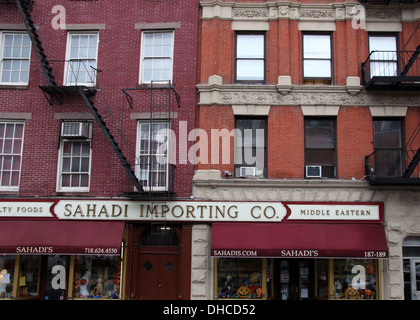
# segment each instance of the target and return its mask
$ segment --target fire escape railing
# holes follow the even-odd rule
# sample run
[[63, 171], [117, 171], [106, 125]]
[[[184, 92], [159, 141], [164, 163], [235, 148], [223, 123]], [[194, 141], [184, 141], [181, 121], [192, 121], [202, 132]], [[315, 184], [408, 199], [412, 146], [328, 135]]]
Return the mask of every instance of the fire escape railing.
[[420, 44], [415, 51], [400, 50], [398, 51], [372, 51], [367, 58], [361, 65], [362, 77], [362, 84], [368, 89], [396, 88], [409, 89], [420, 88], [420, 61], [419, 57], [420, 53]]
[[420, 160], [420, 149], [419, 145], [413, 146], [420, 131], [420, 123], [419, 123], [408, 140], [404, 148], [391, 148], [377, 149], [365, 157], [365, 174], [368, 180], [371, 184], [408, 185], [420, 185], [420, 170], [419, 166]]

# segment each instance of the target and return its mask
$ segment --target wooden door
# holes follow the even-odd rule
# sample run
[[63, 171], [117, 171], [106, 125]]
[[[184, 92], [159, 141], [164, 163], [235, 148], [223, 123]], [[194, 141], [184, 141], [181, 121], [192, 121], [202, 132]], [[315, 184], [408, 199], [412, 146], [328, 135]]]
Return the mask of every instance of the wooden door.
[[179, 267], [178, 256], [177, 254], [168, 254], [163, 252], [161, 253], [140, 253], [138, 260], [139, 269], [138, 270], [139, 274], [137, 285], [138, 298], [148, 300], [171, 300], [178, 299], [178, 279], [177, 275]]
[[136, 264], [137, 280], [135, 285], [137, 294], [135, 298], [145, 300], [175, 300], [180, 298], [180, 285], [179, 281], [180, 275], [180, 250], [178, 236], [174, 229], [165, 226], [164, 228], [151, 231], [151, 229], [145, 229], [140, 237]]

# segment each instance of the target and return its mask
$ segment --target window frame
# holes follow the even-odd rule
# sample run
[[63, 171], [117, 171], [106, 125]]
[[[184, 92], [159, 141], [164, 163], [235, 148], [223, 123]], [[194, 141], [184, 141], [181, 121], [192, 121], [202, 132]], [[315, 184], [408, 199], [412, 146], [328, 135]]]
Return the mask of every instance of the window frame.
[[[20, 31], [6, 30], [2, 30], [4, 31], [0, 31], [0, 85], [24, 86], [26, 86], [29, 84], [29, 80], [31, 67], [31, 59], [32, 47], [32, 43], [29, 36], [26, 32]], [[28, 61], [27, 81], [25, 82], [20, 82], [2, 81], [3, 75], [4, 59], [5, 61], [4, 54], [5, 36], [9, 34], [14, 35], [26, 35], [29, 39], [30, 46], [29, 47], [29, 53], [28, 58], [23, 59], [21, 58], [8, 58], [6, 59], [13, 60], [19, 60], [24, 61], [22, 60]]]
[[[266, 32], [257, 31], [251, 32], [246, 32], [242, 31], [240, 32], [235, 32], [235, 38], [234, 61], [234, 79], [235, 83], [259, 84], [266, 84], [267, 70], [267, 39]], [[247, 36], [247, 35], [251, 36], [256, 35], [263, 36], [263, 58], [238, 58], [238, 36]], [[263, 80], [238, 80], [238, 61], [246, 61], [248, 60], [263, 61]]]
[[[174, 58], [175, 36], [175, 30], [145, 30], [141, 32], [140, 55], [139, 78], [139, 84], [143, 84], [160, 83], [167, 83], [168, 81], [173, 82], [174, 70]], [[167, 33], [171, 34], [171, 52], [170, 56], [146, 56], [145, 47], [146, 43], [145, 36], [147, 34], [162, 34]], [[144, 71], [145, 70], [144, 61], [148, 59], [170, 59], [170, 79], [150, 80], [145, 80]]]
[[[330, 81], [331, 86], [334, 82], [334, 59], [333, 32], [302, 32], [302, 70], [302, 77], [303, 81], [308, 80], [319, 80]], [[330, 58], [305, 58], [305, 36], [329, 36], [330, 40]], [[326, 77], [319, 76], [313, 77], [315, 76], [311, 76], [305, 77], [305, 61], [330, 61], [330, 76]]]
[[[324, 170], [323, 170], [320, 178], [325, 179], [338, 179], [338, 163], [337, 159], [338, 155], [337, 148], [337, 117], [324, 117], [308, 116], [304, 118], [304, 164], [305, 162], [304, 171], [304, 175], [305, 179], [314, 179], [311, 177], [306, 177], [306, 166], [319, 166], [324, 167], [324, 165], [315, 163], [308, 163], [307, 154], [307, 150], [334, 150], [334, 176], [332, 177], [323, 175]], [[334, 144], [333, 148], [307, 148], [307, 136], [306, 121], [310, 121], [312, 120], [324, 120], [333, 121], [334, 131]]]
[[[405, 169], [406, 163], [406, 156], [404, 148], [405, 138], [405, 117], [372, 117], [372, 139], [373, 149], [375, 154], [374, 167], [375, 174], [380, 177], [400, 177], [403, 173]], [[386, 133], [386, 131], [378, 132], [375, 129], [375, 124], [380, 122], [383, 124], [385, 122], [397, 122], [399, 125], [399, 146], [392, 147], [388, 146], [378, 146], [378, 142], [375, 136], [380, 133]], [[381, 162], [381, 156], [377, 154], [379, 154], [382, 152], [392, 152], [392, 151], [396, 152], [396, 156], [400, 159], [399, 169], [397, 170], [396, 174], [391, 175], [385, 174], [383, 170], [389, 169], [391, 168], [387, 165], [391, 164], [386, 162], [384, 166]], [[393, 156], [389, 153], [386, 158], [389, 160]]]
[[[155, 121], [145, 120], [139, 120], [137, 126], [137, 143], [136, 158], [138, 159], [137, 164], [135, 168], [135, 173], [139, 180], [144, 190], [156, 192], [167, 191], [169, 190], [170, 178], [170, 163], [169, 159], [170, 151], [170, 138], [171, 134], [170, 127], [170, 120], [160, 119]], [[165, 172], [165, 185], [158, 184], [150, 186], [150, 169], [145, 170], [147, 175], [146, 179], [142, 179], [142, 165], [143, 165], [141, 160], [143, 156], [150, 160], [158, 154], [151, 154], [150, 152], [152, 144], [151, 135], [153, 131], [153, 125], [161, 125], [166, 124], [167, 135], [166, 136], [166, 158], [165, 171], [157, 169], [152, 169], [152, 174], [161, 172]], [[148, 140], [148, 146], [147, 153], [142, 153], [142, 140], [141, 136], [142, 132], [142, 125], [149, 125], [148, 136], [146, 139]]]
[[[236, 116], [234, 122], [235, 127], [234, 148], [234, 178], [240, 178], [240, 172], [237, 173], [237, 170], [240, 170], [240, 167], [255, 167], [256, 169], [257, 164], [252, 165], [244, 163], [244, 147], [243, 142], [244, 136], [243, 131], [238, 126], [238, 121], [243, 120], [262, 120], [265, 122], [264, 135], [264, 165], [262, 175], [255, 175], [255, 177], [260, 178], [266, 179], [268, 176], [268, 116]], [[237, 138], [237, 133], [239, 130], [241, 133], [241, 141], [242, 139], [241, 153], [242, 163], [237, 163], [238, 159], [236, 158]], [[252, 136], [254, 139], [254, 134]]]
[[[66, 54], [64, 70], [63, 84], [66, 86], [71, 86], [80, 85], [85, 86], [92, 87], [96, 85], [96, 74], [97, 74], [96, 70], [98, 67], [99, 43], [99, 31], [72, 31], [67, 33]], [[76, 36], [75, 35], [79, 36], [84, 35], [97, 35], [96, 51], [96, 55], [94, 59], [80, 59], [82, 58], [73, 59], [71, 56], [71, 46], [72, 36]], [[93, 82], [78, 82], [76, 78], [76, 82], [71, 82], [69, 78], [70, 78], [69, 74], [70, 70], [70, 64], [72, 60], [79, 61], [94, 60], [96, 64], [95, 70], [93, 70]], [[90, 66], [86, 66], [87, 72], [89, 67]]]
[[[400, 72], [400, 60], [398, 55], [399, 47], [399, 38], [398, 33], [388, 33], [384, 32], [384, 33], [383, 33], [372, 32], [368, 33], [368, 43], [369, 65], [369, 74], [371, 79], [374, 75], [375, 76], [372, 71], [372, 63], [378, 62], [387, 63], [394, 63], [396, 64], [395, 71], [395, 75], [382, 75], [383, 76], [398, 76]], [[396, 59], [384, 60], [378, 60], [372, 59], [371, 51], [376, 51], [371, 49], [371, 38], [375, 38], [373, 37], [380, 38], [393, 38], [395, 41], [395, 53]], [[391, 52], [394, 50], [390, 50]]]
[[[0, 120], [0, 124], [4, 124], [5, 126], [8, 124], [14, 124], [14, 131], [15, 133], [16, 124], [22, 124], [22, 130], [21, 145], [20, 156], [19, 173], [19, 177], [17, 186], [10, 186], [11, 179], [11, 175], [13, 166], [13, 161], [11, 162], [10, 166], [10, 171], [9, 184], [6, 186], [1, 185], [3, 178], [3, 174], [4, 172], [3, 167], [4, 163], [3, 158], [6, 155], [13, 157], [18, 155], [13, 153], [7, 154], [3, 153], [4, 142], [0, 152], [0, 158], [1, 162], [0, 167], [0, 191], [19, 191], [22, 172], [23, 149], [25, 137], [25, 122], [17, 120]], [[13, 140], [11, 148], [13, 152], [14, 147], [15, 138], [13, 135]]]
[[[57, 192], [90, 192], [91, 180], [92, 154], [92, 137], [80, 138], [82, 137], [73, 138], [69, 138], [63, 137], [61, 132], [62, 124], [68, 122], [83, 122], [88, 123], [92, 126], [94, 122], [88, 121], [66, 121], [64, 120], [60, 122], [60, 137], [58, 155], [57, 178], [57, 186], [56, 188]], [[75, 187], [71, 186], [62, 187], [63, 168], [64, 154], [64, 144], [67, 142], [78, 143], [89, 142], [89, 161], [87, 175], [88, 173], [88, 186], [84, 187], [80, 186], [80, 181], [79, 186]], [[79, 174], [79, 176], [87, 173], [80, 171], [72, 173], [70, 170], [68, 173], [70, 177], [74, 174]], [[80, 162], [79, 167], [82, 166]], [[82, 154], [78, 157], [81, 158]], [[73, 156], [72, 152], [70, 156]], [[92, 129], [90, 126], [90, 131]]]

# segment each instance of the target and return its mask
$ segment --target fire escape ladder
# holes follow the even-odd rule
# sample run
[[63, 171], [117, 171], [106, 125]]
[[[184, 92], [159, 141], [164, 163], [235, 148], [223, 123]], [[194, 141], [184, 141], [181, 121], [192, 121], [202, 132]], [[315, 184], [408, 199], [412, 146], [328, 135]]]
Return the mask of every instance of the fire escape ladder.
[[32, 4], [32, 0], [15, 0], [27, 31], [33, 44], [34, 49], [39, 62], [41, 66], [42, 71], [48, 86], [56, 86], [57, 84], [54, 78], [53, 70], [48, 60], [38, 33], [31, 16]]
[[419, 147], [416, 151], [412, 149], [412, 145], [420, 131], [420, 122], [419, 122], [416, 128], [408, 140], [407, 143], [405, 147], [407, 154], [410, 152], [415, 153], [409, 164], [403, 174], [404, 179], [405, 178], [410, 178], [420, 161], [420, 149]]
[[416, 152], [413, 158], [406, 169], [403, 175], [404, 178], [409, 178], [413, 173], [420, 161], [420, 147]]
[[78, 87], [79, 93], [82, 98], [97, 122], [111, 146], [121, 163], [129, 177], [138, 191], [139, 192], [143, 191], [142, 187], [134, 172], [119, 146], [114, 137], [111, 133], [104, 120], [102, 116], [92, 101], [89, 97], [90, 96], [86, 89], [82, 87]]

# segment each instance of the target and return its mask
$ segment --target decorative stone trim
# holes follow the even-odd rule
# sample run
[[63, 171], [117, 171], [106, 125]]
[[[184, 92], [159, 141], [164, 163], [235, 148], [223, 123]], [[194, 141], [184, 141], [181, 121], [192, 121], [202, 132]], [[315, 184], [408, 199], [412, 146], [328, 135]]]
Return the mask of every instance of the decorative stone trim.
[[375, 107], [369, 107], [372, 117], [406, 117], [407, 107], [403, 106], [377, 106]]
[[287, 105], [293, 106], [310, 105], [335, 106], [396, 106], [400, 105], [408, 107], [418, 107], [420, 104], [420, 95], [414, 92], [390, 92], [384, 91], [368, 92], [357, 85], [357, 79], [348, 79], [347, 86], [320, 86], [298, 85], [291, 85], [287, 77], [279, 77], [279, 85], [246, 85], [224, 84], [221, 77], [217, 76], [212, 76], [208, 84], [201, 84], [197, 85], [200, 105], [210, 105], [214, 104], [223, 105]]
[[[261, 3], [245, 3], [223, 2], [218, 0], [210, 2], [200, 2], [203, 9], [202, 19], [212, 19], [216, 18], [230, 20], [265, 21], [279, 19], [287, 19], [303, 21], [328, 21], [332, 22], [353, 19], [357, 11], [352, 9], [356, 6], [361, 4], [357, 2], [347, 2], [328, 4], [301, 3], [285, 1]], [[416, 4], [409, 7], [404, 6], [393, 8], [378, 5], [366, 7], [366, 18], [367, 22], [403, 22], [416, 21], [420, 20], [420, 10], [412, 10], [420, 7]]]

